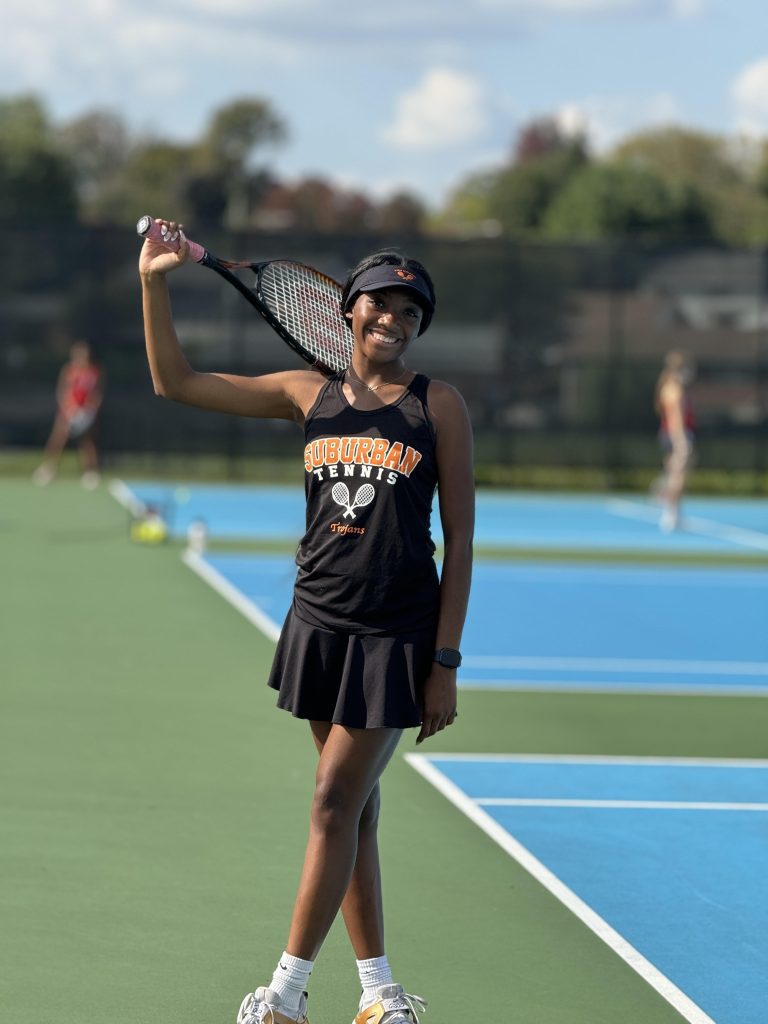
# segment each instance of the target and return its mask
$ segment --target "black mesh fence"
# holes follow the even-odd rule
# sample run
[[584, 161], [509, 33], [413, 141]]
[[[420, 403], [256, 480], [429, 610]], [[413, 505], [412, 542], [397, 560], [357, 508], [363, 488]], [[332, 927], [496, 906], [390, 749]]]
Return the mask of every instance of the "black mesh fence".
[[[658, 465], [653, 390], [663, 357], [672, 348], [689, 352], [698, 370], [692, 393], [697, 419], [699, 469], [748, 473], [760, 490], [768, 473], [768, 296], [765, 252], [691, 248], [637, 248], [627, 245], [557, 246], [525, 245], [497, 239], [460, 241], [399, 239], [400, 246], [430, 267], [438, 293], [438, 312], [430, 330], [410, 351], [412, 366], [457, 385], [466, 397], [475, 429], [478, 464], [499, 467], [591, 467], [602, 471], [607, 485], [623, 486], [635, 472]], [[296, 430], [291, 424], [236, 419], [172, 405], [154, 396], [144, 355], [137, 270], [139, 239], [123, 229], [29, 230], [23, 225], [5, 225], [0, 256], [0, 448], [42, 447], [54, 413], [54, 383], [72, 341], [82, 336], [91, 342], [109, 377], [99, 439], [107, 458], [127, 454], [221, 455], [235, 466], [242, 457], [296, 455]], [[204, 268], [189, 267], [171, 279], [176, 328], [195, 367], [254, 374], [302, 365], [232, 288]], [[391, 238], [208, 234], [203, 239], [213, 251], [228, 257], [294, 257], [341, 279], [364, 254], [392, 242]]]

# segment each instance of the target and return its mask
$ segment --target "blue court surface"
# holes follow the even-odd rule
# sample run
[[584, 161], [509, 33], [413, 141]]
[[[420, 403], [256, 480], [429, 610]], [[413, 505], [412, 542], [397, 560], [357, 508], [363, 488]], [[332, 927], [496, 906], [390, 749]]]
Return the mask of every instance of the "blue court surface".
[[[476, 561], [472, 594], [462, 646], [465, 660], [458, 676], [462, 688], [751, 694], [768, 694], [768, 630], [764, 627], [768, 605], [768, 570], [712, 568], [656, 568], [635, 566], [491, 562]], [[289, 555], [210, 553], [204, 557], [186, 554], [186, 563], [275, 641], [290, 604], [295, 567]]]
[[[643, 550], [654, 558], [653, 563], [604, 564], [477, 560], [463, 646], [465, 657], [459, 680], [464, 688], [753, 694], [768, 694], [768, 631], [764, 626], [768, 595], [768, 567], [686, 566], [664, 565], [662, 546], [669, 552], [760, 552], [768, 543], [768, 501], [693, 499], [686, 505], [688, 529], [664, 536], [657, 527], [658, 510], [648, 502], [599, 496], [543, 495], [479, 492], [477, 506], [477, 546], [537, 549]], [[191, 521], [204, 520], [211, 537], [298, 541], [303, 530], [303, 492], [296, 488], [134, 483], [112, 485], [115, 497], [134, 511], [151, 504], [163, 512], [176, 535], [184, 536]], [[210, 553], [204, 557], [187, 554], [188, 564], [275, 640], [289, 606], [295, 569], [290, 555]]]
[[[407, 760], [660, 993], [691, 1024], [764, 1024], [768, 1018], [768, 884], [768, 762], [588, 757], [409, 754]], [[658, 530], [658, 510], [650, 501], [599, 496], [479, 494], [477, 547], [525, 550], [529, 560], [476, 559], [459, 686], [479, 690], [768, 695], [768, 565], [664, 564], [665, 553], [717, 555], [768, 553], [768, 502], [691, 499], [686, 505], [685, 529], [666, 536]], [[113, 488], [114, 496], [134, 513], [153, 503], [181, 538], [192, 521], [204, 520], [211, 538], [287, 541], [293, 548], [303, 532], [304, 494], [297, 488], [207, 487], [134, 483]], [[186, 550], [185, 563], [274, 641], [289, 607], [295, 573], [292, 554]], [[645, 553], [648, 561], [551, 561], [557, 551]], [[547, 550], [548, 559], [535, 560], [536, 549]]]
[[747, 761], [519, 756], [407, 754], [407, 761], [621, 956], [692, 1024], [764, 1024], [768, 1016], [768, 888], [765, 877], [768, 849], [768, 761]]
[[[736, 554], [768, 552], [768, 500], [754, 500], [691, 498], [685, 505], [684, 528], [671, 534], [660, 533], [658, 508], [647, 499], [610, 497], [603, 495], [546, 494], [480, 491], [477, 496], [477, 545], [527, 549], [578, 549], [598, 551], [620, 550], [633, 552]], [[112, 492], [127, 508], [154, 504], [177, 536], [184, 536], [191, 521], [204, 520], [210, 536], [223, 539], [254, 539], [296, 542], [302, 534], [304, 523], [304, 497], [302, 487], [260, 487], [131, 481], [112, 484]], [[438, 517], [433, 515], [433, 531], [436, 542], [442, 541]]]

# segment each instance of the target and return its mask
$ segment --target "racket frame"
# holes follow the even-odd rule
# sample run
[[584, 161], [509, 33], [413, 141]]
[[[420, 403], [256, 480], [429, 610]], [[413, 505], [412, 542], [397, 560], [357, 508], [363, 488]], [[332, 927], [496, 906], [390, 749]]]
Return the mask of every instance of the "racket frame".
[[[271, 265], [288, 264], [311, 272], [311, 276], [321, 278], [337, 289], [341, 298], [342, 289], [338, 282], [312, 267], [294, 260], [279, 259], [256, 262], [252, 261], [226, 261], [214, 255], [198, 243], [188, 240], [190, 258], [215, 272], [235, 288], [256, 310], [281, 339], [301, 358], [326, 376], [333, 376], [347, 364], [335, 366], [313, 353], [298, 341], [273, 312], [262, 296], [261, 287], [261, 271]], [[156, 222], [150, 215], [139, 218], [136, 229], [140, 236], [151, 239], [171, 251], [178, 251], [182, 243], [181, 237], [164, 239]], [[256, 278], [255, 286], [250, 286], [234, 273], [235, 269], [252, 271]], [[349, 358], [352, 352], [352, 343], [350, 337]]]

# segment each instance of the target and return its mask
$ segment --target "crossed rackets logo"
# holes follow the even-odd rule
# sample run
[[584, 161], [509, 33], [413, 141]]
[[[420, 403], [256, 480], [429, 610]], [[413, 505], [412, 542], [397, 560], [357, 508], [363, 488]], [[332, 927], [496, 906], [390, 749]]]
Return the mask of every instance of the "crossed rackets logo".
[[331, 493], [333, 499], [341, 506], [345, 508], [344, 517], [349, 517], [356, 518], [354, 509], [368, 505], [375, 499], [375, 489], [370, 483], [362, 484], [358, 489], [353, 500], [350, 501], [350, 496], [348, 488], [346, 484], [340, 482], [333, 485]]

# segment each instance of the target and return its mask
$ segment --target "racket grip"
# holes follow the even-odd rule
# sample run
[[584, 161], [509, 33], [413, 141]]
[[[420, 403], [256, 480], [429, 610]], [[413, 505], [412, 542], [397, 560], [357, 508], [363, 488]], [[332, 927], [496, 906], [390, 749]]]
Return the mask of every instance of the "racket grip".
[[[162, 245], [170, 251], [178, 252], [181, 245], [181, 239], [178, 235], [174, 240], [166, 239], [159, 224], [150, 215], [145, 215], [138, 220], [136, 228], [138, 234]], [[187, 239], [189, 250], [189, 257], [195, 262], [202, 262], [206, 254], [206, 250], [199, 244], [191, 240]]]

